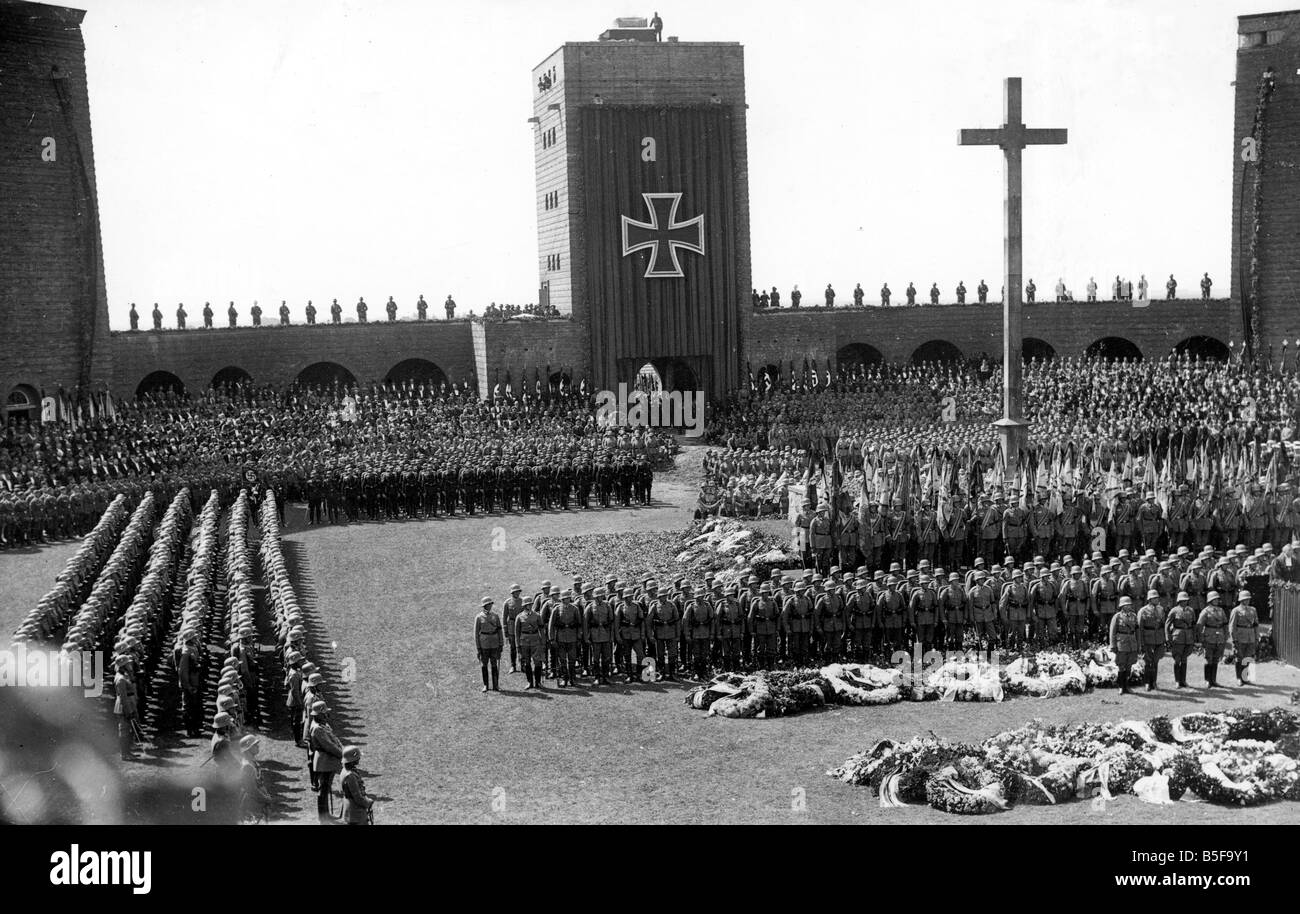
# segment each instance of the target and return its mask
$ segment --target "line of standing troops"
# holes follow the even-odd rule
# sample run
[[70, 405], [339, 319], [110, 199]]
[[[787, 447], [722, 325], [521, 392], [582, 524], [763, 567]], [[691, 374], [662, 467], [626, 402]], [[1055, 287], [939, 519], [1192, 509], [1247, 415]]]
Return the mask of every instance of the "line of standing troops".
[[[1096, 495], [1063, 487], [1060, 513], [1049, 510], [1045, 493], [1027, 495], [1028, 508], [1019, 504], [1019, 490], [1009, 489], [1006, 498], [983, 495], [976, 506], [959, 493], [953, 496], [950, 517], [942, 521], [933, 505], [922, 504], [910, 509], [899, 498], [884, 506], [871, 502], [861, 516], [852, 511], [836, 526], [826, 503], [814, 510], [812, 501], [805, 501], [794, 523], [794, 535], [806, 565], [826, 573], [833, 564], [854, 568], [861, 562], [873, 570], [896, 563], [914, 567], [922, 560], [952, 568], [963, 567], [970, 556], [980, 556], [990, 565], [1001, 554], [1023, 559], [1033, 554], [1077, 556], [1092, 549], [1116, 552], [1122, 549], [1175, 550], [1183, 545], [1200, 549], [1212, 543], [1225, 550], [1240, 542], [1251, 548], [1300, 536], [1300, 500], [1289, 483], [1282, 483], [1275, 494], [1265, 494], [1259, 486], [1252, 486], [1245, 508], [1239, 496], [1228, 492], [1216, 499], [1205, 488], [1193, 495], [1186, 484], [1176, 487], [1167, 512], [1149, 490], [1140, 501], [1132, 488], [1117, 494], [1113, 516], [1103, 522], [1089, 522], [1108, 513]], [[1097, 525], [1105, 529], [1101, 544], [1093, 544], [1092, 535]]]
[[[1100, 553], [1071, 568], [1042, 560], [986, 570], [981, 559], [964, 575], [931, 568], [927, 561], [905, 575], [897, 564], [889, 572], [832, 568], [826, 577], [806, 568], [797, 579], [775, 568], [766, 582], [751, 574], [744, 582], [724, 585], [708, 574], [700, 585], [681, 577], [666, 587], [649, 578], [637, 583], [609, 579], [603, 587], [577, 579], [562, 591], [547, 580], [530, 600], [516, 584], [498, 614], [487, 596], [473, 627], [485, 691], [498, 690], [499, 660], [508, 644], [512, 674], [522, 667], [530, 688], [541, 688], [544, 677], [572, 686], [580, 674], [606, 685], [613, 674], [639, 680], [647, 656], [654, 656], [659, 678], [673, 680], [683, 668], [702, 680], [714, 669], [770, 668], [891, 657], [897, 650], [965, 649], [1081, 647], [1109, 636], [1127, 681], [1129, 642], [1116, 645], [1116, 625], [1124, 635], [1129, 621], [1121, 610], [1145, 599], [1144, 633], [1157, 612], [1164, 641], [1175, 646], [1175, 678], [1185, 685], [1187, 655], [1196, 642], [1205, 645], [1207, 668], [1216, 667], [1229, 636], [1237, 645], [1238, 675], [1253, 654], [1258, 617], [1244, 598], [1230, 619], [1218, 606], [1218, 588], [1231, 593], [1238, 573], [1230, 558], [1219, 558], [1211, 571], [1212, 551], [1194, 557], [1184, 546], [1177, 555], [1159, 563], [1153, 551], [1129, 561], [1127, 554], [1104, 563]], [[1152, 685], [1159, 657], [1154, 632], [1140, 637]]]
[[593, 499], [599, 506], [649, 504], [654, 473], [646, 457], [622, 455], [591, 460], [566, 460], [551, 466], [520, 464], [499, 465], [488, 457], [478, 466], [419, 466], [407, 464], [373, 469], [310, 473], [302, 484], [310, 524], [338, 523], [343, 515], [351, 522], [361, 518], [455, 516], [459, 510], [471, 516], [477, 512], [547, 510], [553, 507], [566, 511], [572, 506], [591, 508]]

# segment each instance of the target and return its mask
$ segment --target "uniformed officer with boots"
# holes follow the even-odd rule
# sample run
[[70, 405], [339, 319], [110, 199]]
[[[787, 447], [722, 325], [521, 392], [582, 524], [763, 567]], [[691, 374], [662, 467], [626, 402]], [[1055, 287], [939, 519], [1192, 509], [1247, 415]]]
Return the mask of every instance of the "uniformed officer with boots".
[[517, 662], [517, 654], [518, 648], [515, 633], [515, 621], [519, 614], [524, 610], [525, 604], [521, 597], [522, 587], [518, 584], [514, 584], [511, 589], [510, 596], [503, 602], [502, 621], [505, 636], [509, 644], [510, 660], [510, 674], [518, 673]]
[[1165, 625], [1166, 640], [1173, 660], [1175, 680], [1178, 688], [1186, 688], [1187, 658], [1195, 644], [1195, 632], [1197, 616], [1189, 594], [1180, 591], [1177, 595], [1175, 604], [1169, 613]]
[[1156, 589], [1149, 589], [1147, 595], [1147, 601], [1137, 612], [1139, 647], [1143, 656], [1148, 692], [1156, 689], [1159, 661], [1164, 654], [1165, 646], [1164, 612], [1159, 602], [1160, 594]]
[[1234, 648], [1236, 674], [1240, 685], [1246, 685], [1245, 674], [1247, 664], [1254, 662], [1258, 639], [1258, 613], [1251, 604], [1251, 592], [1243, 589], [1238, 592], [1238, 603], [1229, 614], [1228, 625]]
[[343, 812], [342, 819], [345, 825], [360, 825], [373, 824], [373, 816], [372, 812], [374, 800], [367, 795], [363, 781], [358, 771], [361, 754], [360, 748], [355, 746], [344, 747], [342, 758], [345, 772], [341, 784], [341, 791], [343, 799]]
[[1070, 580], [1062, 586], [1059, 598], [1059, 609], [1065, 614], [1069, 643], [1074, 649], [1081, 649], [1087, 632], [1091, 599], [1090, 589], [1083, 578], [1083, 570], [1081, 566], [1072, 566], [1070, 574]]
[[949, 573], [946, 585], [939, 592], [938, 599], [940, 620], [943, 626], [945, 648], [952, 651], [962, 650], [965, 629], [969, 616], [966, 592], [961, 583], [961, 575], [954, 571]]
[[623, 593], [615, 609], [615, 633], [620, 657], [619, 662], [628, 682], [639, 681], [641, 668], [645, 660], [645, 611], [642, 605], [632, 594]]
[[933, 587], [933, 578], [928, 575], [921, 575], [919, 586], [911, 595], [908, 601], [907, 617], [908, 625], [914, 633], [915, 641], [919, 643], [923, 654], [935, 646], [935, 634], [939, 608], [937, 594]]
[[585, 616], [587, 641], [589, 645], [589, 667], [597, 685], [610, 685], [614, 637], [614, 610], [607, 601], [607, 591], [605, 587], [595, 588], [593, 601], [586, 607]]
[[748, 628], [753, 638], [753, 650], [756, 666], [760, 669], [772, 669], [776, 664], [780, 623], [780, 609], [773, 595], [773, 588], [771, 582], [763, 582], [759, 589], [759, 597], [750, 600], [747, 619]]
[[1020, 649], [1028, 640], [1027, 633], [1029, 618], [1029, 592], [1024, 582], [1024, 572], [1018, 568], [1011, 573], [1011, 581], [1003, 587], [999, 601], [999, 615], [1004, 627], [1005, 646], [1010, 649]]
[[812, 605], [808, 596], [808, 585], [801, 581], [794, 585], [794, 593], [783, 602], [781, 619], [783, 629], [787, 633], [789, 658], [795, 665], [802, 665], [807, 661], [812, 625]]
[[702, 680], [706, 678], [710, 660], [710, 652], [715, 632], [715, 615], [713, 606], [708, 597], [706, 586], [700, 585], [694, 589], [693, 596], [683, 611], [683, 630], [686, 636], [685, 644], [688, 652], [683, 659], [684, 663], [692, 669], [697, 678]]
[[1228, 631], [1228, 618], [1220, 604], [1220, 594], [1212, 590], [1206, 594], [1206, 605], [1198, 617], [1196, 625], [1196, 638], [1202, 645], [1205, 659], [1204, 672], [1207, 688], [1218, 688], [1217, 677], [1218, 668], [1224, 653]]
[[524, 605], [515, 618], [513, 630], [514, 643], [518, 645], [520, 659], [528, 680], [527, 689], [542, 689], [546, 646], [546, 630], [541, 614], [536, 608], [536, 603]]
[[1130, 671], [1137, 659], [1139, 648], [1138, 622], [1131, 597], [1124, 596], [1119, 599], [1118, 609], [1112, 619], [1109, 634], [1109, 645], [1116, 658], [1118, 669], [1118, 682], [1122, 694], [1130, 694], [1129, 683]]
[[652, 583], [647, 587], [649, 603], [647, 610], [648, 619], [647, 624], [655, 639], [655, 655], [659, 679], [675, 682], [675, 670], [680, 632], [681, 615], [675, 602], [659, 592], [658, 584]]
[[881, 649], [887, 659], [891, 657], [894, 651], [905, 648], [904, 624], [906, 619], [907, 603], [898, 589], [899, 579], [891, 574], [885, 578], [885, 591], [878, 595], [876, 609], [882, 634]]
[[741, 647], [745, 625], [745, 620], [738, 598], [738, 584], [732, 583], [727, 586], [724, 593], [716, 599], [714, 606], [718, 640], [723, 668], [732, 672], [740, 668], [742, 651]]
[[342, 766], [343, 747], [328, 721], [328, 706], [322, 701], [316, 701], [311, 710], [311, 721], [307, 736], [311, 760], [311, 770], [316, 778], [318, 817], [323, 823], [330, 818], [330, 798], [333, 779]]
[[552, 611], [548, 635], [556, 650], [556, 678], [560, 686], [572, 686], [576, 684], [576, 669], [579, 644], [584, 640], [582, 613], [573, 604], [574, 593], [569, 589], [564, 589], [561, 594], [561, 603]]
[[482, 608], [475, 618], [474, 629], [474, 637], [477, 654], [481, 666], [482, 684], [481, 692], [499, 691], [499, 664], [503, 641], [503, 627], [501, 617], [493, 610], [493, 599], [484, 596], [481, 602]]

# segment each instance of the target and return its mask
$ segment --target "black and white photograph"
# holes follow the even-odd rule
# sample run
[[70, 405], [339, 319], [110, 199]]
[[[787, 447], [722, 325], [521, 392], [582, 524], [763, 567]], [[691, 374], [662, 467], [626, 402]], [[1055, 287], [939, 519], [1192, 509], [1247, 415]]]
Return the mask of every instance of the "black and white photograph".
[[[230, 840], [201, 826], [584, 825], [1053, 826], [1020, 852], [1093, 826], [1163, 829], [1110, 835], [1087, 885], [1209, 889], [1220, 903], [1295, 883], [1256, 855], [1244, 829], [1300, 823], [1300, 13], [1239, 0], [714, 1], [640, 10], [602, 0], [450, 3], [397, 0], [0, 0], [0, 819], [15, 845], [46, 834], [28, 882], [106, 893], [161, 894], [170, 825], [213, 854]], [[880, 830], [834, 837], [836, 852], [891, 844]], [[307, 862], [357, 840], [291, 843]]]

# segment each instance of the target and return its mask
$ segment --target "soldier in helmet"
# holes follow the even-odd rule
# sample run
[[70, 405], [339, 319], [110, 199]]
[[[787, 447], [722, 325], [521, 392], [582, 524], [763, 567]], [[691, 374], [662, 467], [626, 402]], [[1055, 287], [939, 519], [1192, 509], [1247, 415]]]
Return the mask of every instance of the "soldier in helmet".
[[1196, 638], [1202, 644], [1205, 656], [1204, 675], [1208, 689], [1217, 687], [1217, 672], [1224, 653], [1228, 630], [1228, 618], [1220, 604], [1220, 594], [1212, 589], [1206, 596], [1206, 605], [1198, 617], [1196, 625]]
[[655, 641], [655, 656], [659, 678], [670, 681], [675, 681], [675, 673], [681, 624], [681, 615], [676, 603], [666, 594], [661, 594], [656, 583], [648, 584], [647, 626], [653, 634]]
[[1137, 658], [1139, 651], [1139, 639], [1137, 614], [1133, 612], [1132, 597], [1124, 596], [1119, 599], [1117, 612], [1112, 619], [1109, 634], [1109, 645], [1116, 658], [1118, 669], [1118, 682], [1122, 694], [1127, 694], [1131, 691], [1128, 687], [1130, 671]]
[[499, 664], [503, 643], [503, 625], [500, 617], [493, 608], [493, 599], [484, 596], [481, 602], [482, 609], [476, 616], [474, 626], [474, 637], [477, 655], [481, 666], [482, 684], [481, 692], [489, 692], [489, 670], [490, 672], [490, 691], [499, 691]]
[[515, 620], [525, 607], [525, 603], [521, 598], [522, 587], [518, 584], [514, 584], [511, 589], [510, 596], [503, 602], [502, 621], [505, 637], [509, 644], [510, 656], [510, 674], [518, 673], [517, 662], [517, 655], [518, 647], [515, 632]]
[[780, 609], [774, 597], [772, 583], [764, 582], [760, 585], [758, 597], [749, 601], [747, 618], [748, 628], [753, 638], [753, 650], [756, 666], [761, 669], [772, 669], [776, 663], [780, 622]]
[[585, 638], [583, 613], [574, 605], [574, 595], [572, 589], [564, 589], [561, 593], [561, 601], [551, 614], [548, 634], [556, 649], [556, 677], [559, 686], [574, 686], [576, 682], [576, 669], [579, 646]]
[[268, 819], [272, 798], [263, 785], [263, 777], [258, 760], [260, 739], [249, 734], [239, 741], [240, 759], [240, 774], [241, 792], [240, 797], [241, 821], [250, 818], [264, 821]]
[[1251, 592], [1243, 589], [1238, 592], [1238, 603], [1229, 614], [1228, 627], [1233, 642], [1235, 659], [1235, 669], [1239, 684], [1245, 685], [1245, 671], [1248, 664], [1253, 663], [1258, 641], [1258, 613], [1251, 604]]
[[1158, 674], [1158, 664], [1165, 651], [1165, 622], [1164, 613], [1159, 601], [1160, 595], [1156, 589], [1149, 589], [1147, 595], [1147, 602], [1137, 611], [1139, 648], [1142, 653], [1144, 661], [1144, 669], [1148, 691], [1155, 691]]
[[1083, 577], [1083, 567], [1075, 565], [1070, 570], [1070, 580], [1062, 585], [1058, 601], [1058, 609], [1065, 617], [1070, 645], [1076, 649], [1082, 649], [1088, 628], [1091, 599], [1090, 587]]
[[344, 748], [342, 756], [344, 771], [341, 787], [343, 802], [342, 818], [345, 825], [360, 825], [373, 824], [373, 808], [374, 800], [368, 796], [358, 768], [361, 757], [361, 749], [356, 746], [349, 746]]
[[727, 586], [724, 593], [719, 593], [715, 584], [716, 597], [714, 607], [718, 638], [722, 659], [723, 668], [727, 670], [735, 670], [740, 668], [742, 652], [741, 648], [745, 626], [745, 617], [738, 598], [738, 584], [732, 583]]
[[894, 651], [906, 647], [904, 624], [906, 620], [907, 602], [898, 589], [899, 579], [891, 574], [885, 578], [885, 590], [877, 596], [876, 610], [882, 632], [882, 640], [881, 649], [886, 657], [891, 657]]
[[[520, 659], [528, 680], [527, 689], [542, 688], [546, 645], [546, 626], [535, 600], [532, 604], [525, 603], [515, 618], [513, 629], [513, 643], [518, 645]], [[545, 587], [549, 593], [549, 581]]]
[[935, 644], [935, 635], [939, 609], [938, 596], [933, 586], [934, 580], [929, 574], [922, 574], [919, 579], [919, 587], [910, 594], [907, 607], [907, 622], [921, 648], [923, 654], [931, 649]]
[[311, 721], [307, 736], [311, 760], [311, 770], [316, 774], [318, 817], [324, 822], [330, 815], [330, 800], [333, 778], [341, 768], [343, 747], [328, 721], [328, 706], [322, 701], [315, 701], [311, 710]]
[[807, 661], [812, 627], [812, 605], [808, 595], [808, 585], [802, 581], [794, 585], [794, 593], [783, 600], [781, 616], [782, 627], [787, 636], [789, 658], [797, 665], [802, 665]]
[[1192, 604], [1190, 595], [1184, 591], [1180, 591], [1177, 595], [1175, 604], [1166, 618], [1165, 627], [1166, 640], [1173, 660], [1175, 680], [1178, 688], [1186, 688], [1187, 658], [1194, 646], [1197, 614]]
[[1005, 645], [1010, 649], [1018, 649], [1028, 642], [1028, 628], [1030, 615], [1030, 598], [1029, 591], [1025, 584], [1025, 573], [1018, 568], [1011, 572], [1011, 581], [1003, 587], [999, 600], [999, 616], [1004, 628]]
[[597, 684], [606, 685], [610, 684], [610, 676], [612, 671], [615, 617], [613, 608], [607, 601], [608, 590], [604, 587], [599, 587], [594, 590], [594, 599], [585, 608], [585, 626], [589, 648], [589, 666]]
[[700, 585], [694, 589], [692, 598], [687, 601], [682, 613], [682, 630], [685, 637], [683, 641], [686, 651], [683, 661], [684, 665], [693, 670], [697, 678], [704, 679], [708, 668], [710, 650], [715, 633], [716, 622], [712, 603], [708, 600], [708, 592], [706, 586]]

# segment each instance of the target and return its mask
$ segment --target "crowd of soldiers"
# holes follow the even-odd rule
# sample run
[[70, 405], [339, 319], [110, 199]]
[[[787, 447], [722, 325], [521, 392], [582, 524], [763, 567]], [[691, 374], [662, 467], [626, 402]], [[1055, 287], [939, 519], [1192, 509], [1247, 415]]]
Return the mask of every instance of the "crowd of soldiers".
[[6, 427], [0, 453], [0, 548], [82, 535], [90, 529], [118, 493], [135, 503], [146, 489], [168, 499], [183, 485], [196, 492], [218, 489], [227, 504], [241, 485], [272, 486], [286, 499], [306, 501], [312, 524], [366, 518], [649, 504], [655, 467], [670, 459], [676, 446], [671, 436], [649, 428], [598, 428], [590, 398], [567, 390], [551, 396], [479, 399], [463, 387], [443, 389], [409, 383], [326, 389], [296, 386], [283, 393], [242, 385], [215, 389], [196, 401], [161, 392], [79, 423], [14, 423]]
[[[474, 624], [474, 645], [482, 669], [482, 691], [499, 691], [499, 663], [508, 647], [511, 674], [522, 670], [532, 690], [551, 677], [559, 687], [576, 686], [580, 675], [607, 686], [616, 675], [631, 683], [648, 674], [646, 658], [653, 657], [657, 678], [672, 681], [683, 672], [705, 680], [717, 670], [769, 669], [846, 661], [892, 664], [898, 652], [971, 651], [1084, 648], [1107, 641], [1115, 651], [1125, 692], [1135, 656], [1144, 655], [1148, 688], [1154, 688], [1157, 665], [1167, 643], [1175, 659], [1175, 680], [1185, 688], [1187, 657], [1195, 644], [1205, 647], [1207, 685], [1217, 685], [1214, 672], [1226, 641], [1234, 644], [1239, 680], [1258, 643], [1259, 617], [1245, 583], [1276, 574], [1283, 560], [1267, 545], [1250, 554], [1243, 546], [1222, 554], [1209, 547], [1196, 554], [1184, 547], [1169, 555], [1123, 553], [1108, 560], [1098, 551], [1074, 566], [1037, 557], [1021, 566], [1010, 557], [990, 568], [979, 558], [972, 567], [946, 571], [925, 561], [906, 572], [898, 563], [885, 570], [831, 568], [825, 576], [809, 568], [792, 574], [775, 568], [766, 581], [753, 574], [728, 583], [710, 573], [701, 582], [679, 577], [671, 582], [606, 580], [603, 585], [577, 578], [563, 589], [546, 580], [530, 598], [515, 584], [498, 612], [492, 597], [484, 597]], [[1292, 545], [1286, 545], [1285, 560], [1295, 562]]]
[[[1093, 442], [1119, 455], [1210, 444], [1290, 441], [1300, 427], [1300, 372], [1287, 356], [1255, 366], [1238, 360], [1219, 362], [1176, 353], [1162, 359], [1131, 360], [1096, 357], [1061, 357], [1027, 362], [1023, 377], [1024, 417], [1031, 422], [1030, 445], [1050, 447], [1060, 441]], [[987, 424], [1001, 415], [1001, 372], [988, 359], [972, 363], [883, 364], [826, 366], [799, 374], [794, 366], [769, 389], [755, 381], [748, 397], [733, 396], [713, 409], [706, 424], [707, 440], [734, 449], [802, 449], [822, 458], [839, 457], [846, 466], [861, 466], [862, 455], [873, 445], [931, 445], [955, 451], [967, 446], [990, 463], [996, 435]]]

